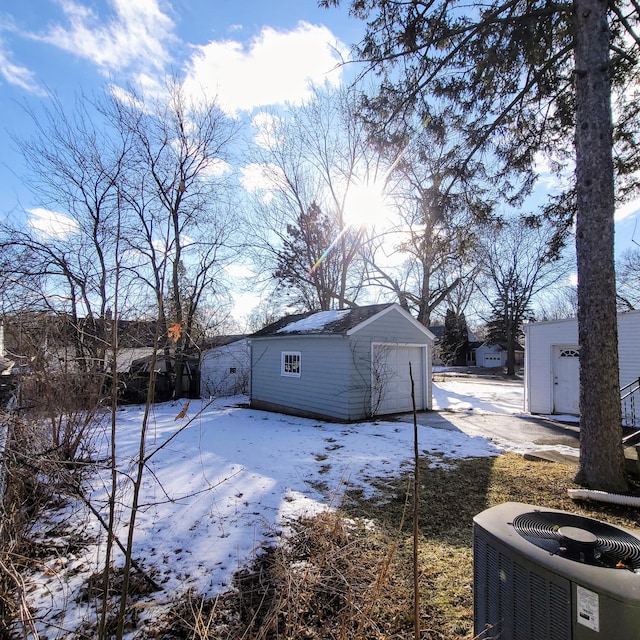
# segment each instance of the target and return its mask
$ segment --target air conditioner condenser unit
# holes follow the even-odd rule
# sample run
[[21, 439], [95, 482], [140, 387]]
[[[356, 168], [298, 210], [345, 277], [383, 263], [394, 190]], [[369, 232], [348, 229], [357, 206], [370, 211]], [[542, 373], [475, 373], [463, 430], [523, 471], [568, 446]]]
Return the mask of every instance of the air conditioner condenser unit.
[[510, 502], [486, 510], [475, 517], [473, 525], [474, 557], [474, 632], [479, 640], [640, 640], [640, 538], [625, 530], [593, 519], [557, 510]]

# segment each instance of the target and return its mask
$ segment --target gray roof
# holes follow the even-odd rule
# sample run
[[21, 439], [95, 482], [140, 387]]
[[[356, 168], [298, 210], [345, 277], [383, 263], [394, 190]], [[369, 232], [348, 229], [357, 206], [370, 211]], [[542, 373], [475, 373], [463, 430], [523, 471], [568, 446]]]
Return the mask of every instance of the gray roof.
[[[445, 332], [445, 325], [430, 325], [428, 328], [434, 335], [438, 340], [441, 339]], [[467, 338], [470, 343], [474, 343], [477, 342], [479, 346], [480, 344], [475, 335], [471, 329], [467, 328]]]
[[250, 338], [266, 337], [279, 335], [283, 337], [293, 335], [328, 335], [345, 334], [358, 325], [393, 305], [392, 303], [365, 306], [336, 311], [319, 311], [288, 315], [252, 334]]
[[445, 326], [443, 325], [431, 325], [428, 328], [434, 335], [437, 339], [443, 338], [442, 337], [445, 331]]

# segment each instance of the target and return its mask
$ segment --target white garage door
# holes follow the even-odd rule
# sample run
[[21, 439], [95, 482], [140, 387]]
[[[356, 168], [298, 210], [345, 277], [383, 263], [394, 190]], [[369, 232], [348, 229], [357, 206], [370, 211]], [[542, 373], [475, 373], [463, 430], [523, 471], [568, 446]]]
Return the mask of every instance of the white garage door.
[[501, 354], [485, 353], [483, 360], [482, 366], [486, 368], [490, 368], [503, 366], [503, 358]]
[[553, 396], [554, 404], [553, 409], [554, 413], [562, 413], [574, 415], [579, 415], [579, 352], [577, 346], [555, 346], [554, 351], [553, 374]]
[[411, 382], [409, 364], [411, 362], [411, 373], [414, 383], [416, 406], [419, 410], [425, 406], [424, 399], [424, 349], [420, 347], [403, 347], [379, 345], [374, 348], [373, 405], [375, 414], [385, 414], [412, 411]]

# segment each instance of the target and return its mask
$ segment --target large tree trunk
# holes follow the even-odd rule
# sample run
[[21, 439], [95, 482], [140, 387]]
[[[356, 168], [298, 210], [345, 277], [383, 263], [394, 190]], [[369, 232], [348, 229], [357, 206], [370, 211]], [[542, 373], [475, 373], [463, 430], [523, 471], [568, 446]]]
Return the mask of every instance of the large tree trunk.
[[610, 491], [623, 491], [626, 487], [623, 456], [615, 294], [614, 249], [614, 174], [612, 156], [612, 134], [611, 93], [607, 4], [606, 0], [574, 0], [576, 111], [576, 163], [577, 197], [576, 241], [578, 276], [578, 317], [580, 352], [580, 465], [577, 481], [592, 488]]

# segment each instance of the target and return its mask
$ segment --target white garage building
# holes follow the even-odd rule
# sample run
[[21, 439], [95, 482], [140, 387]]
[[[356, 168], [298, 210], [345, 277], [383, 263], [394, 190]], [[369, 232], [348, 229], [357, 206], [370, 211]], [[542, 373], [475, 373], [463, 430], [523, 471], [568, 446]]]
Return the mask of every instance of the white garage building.
[[[525, 338], [525, 410], [535, 414], [562, 414], [579, 415], [579, 355], [577, 318], [524, 324]], [[620, 382], [621, 388], [640, 378], [640, 311], [630, 311], [618, 315], [618, 327]]]
[[[231, 396], [248, 393], [250, 377], [250, 348], [247, 338], [238, 337], [225, 344], [221, 344], [208, 350], [203, 351], [200, 361], [200, 394], [203, 398]], [[222, 336], [220, 340], [226, 340]]]

